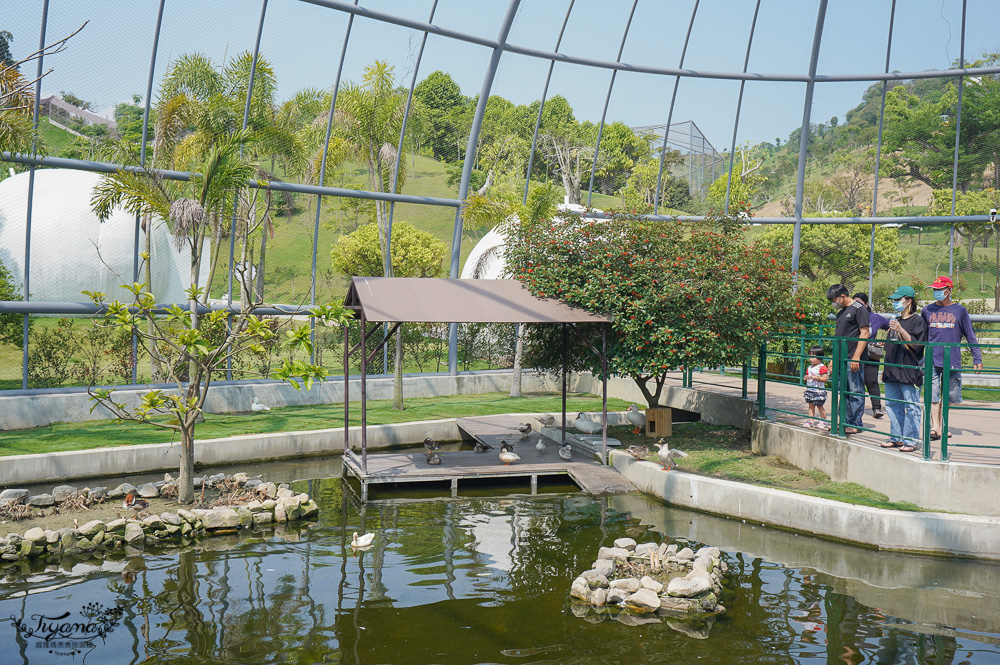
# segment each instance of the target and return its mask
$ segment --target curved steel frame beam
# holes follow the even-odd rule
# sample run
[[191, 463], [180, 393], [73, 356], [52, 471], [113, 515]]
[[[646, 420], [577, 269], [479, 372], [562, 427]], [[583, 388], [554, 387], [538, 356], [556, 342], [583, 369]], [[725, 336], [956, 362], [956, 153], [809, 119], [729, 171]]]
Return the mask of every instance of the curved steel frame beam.
[[[661, 150], [656, 187], [654, 194], [654, 203], [653, 208], [654, 214], [658, 213], [663, 170], [664, 169], [666, 152], [668, 148], [668, 139], [671, 122], [677, 94], [679, 86], [680, 77], [676, 76], [674, 83], [674, 87], [668, 112], [667, 119], [664, 129], [664, 136]], [[683, 64], [700, 1], [701, 0], [695, 0], [695, 2], [689, 23], [680, 58], [679, 67], [683, 67]]]
[[[618, 70], [613, 70], [609, 84], [600, 122], [598, 135], [595, 147], [595, 151], [588, 190], [587, 207], [591, 205], [593, 189], [601, 141], [610, 99]], [[621, 41], [616, 60], [616, 62], [620, 62], [638, 2], [638, 0], [634, 0]]]
[[[735, 148], [737, 139], [738, 129], [745, 86], [746, 81], [741, 81], [734, 123], [730, 154], [730, 161], [727, 178], [726, 193], [724, 204], [724, 212], [728, 215], [732, 176], [734, 165]], [[751, 51], [761, 0], [756, 0], [755, 8], [748, 38], [743, 69], [745, 73], [748, 69], [749, 59]]]
[[[956, 120], [956, 131], [953, 167], [953, 185], [951, 205], [951, 216], [955, 216], [956, 207], [958, 166], [960, 147], [961, 125], [963, 98], [964, 76], [959, 76], [958, 81], [958, 90]], [[967, 0], [962, 1], [962, 14], [960, 48], [960, 64], [963, 68], [965, 64], [964, 55], [965, 51], [967, 4]], [[955, 228], [952, 224], [949, 241], [949, 276], [953, 275], [954, 268]]]
[[[472, 123], [465, 156], [458, 197], [460, 205], [456, 212], [454, 228], [450, 272], [450, 277], [454, 279], [459, 276], [459, 265], [463, 227], [462, 212], [462, 203], [466, 198], [484, 113], [503, 51], [503, 46], [509, 33], [521, 0], [510, 0], [506, 14], [500, 27], [497, 44], [492, 53], [483, 82]], [[457, 374], [457, 324], [453, 323], [449, 325], [449, 373], [453, 375]]]
[[964, 76], [976, 76], [1000, 73], [1000, 66], [914, 72], [860, 73], [826, 75], [772, 74], [749, 72], [724, 72], [652, 66], [630, 63], [620, 63], [538, 50], [478, 36], [350, 4], [341, 0], [298, 0], [311, 4], [345, 12], [466, 42], [541, 59], [600, 68], [670, 76], [721, 79], [799, 82], [841, 82], [899, 80]]
[[[873, 201], [871, 208], [872, 216], [877, 216], [877, 206], [880, 163], [883, 138], [884, 116], [888, 81], [883, 81], [882, 86], [876, 154], [874, 169]], [[896, 0], [892, 0], [885, 61], [885, 71], [889, 72], [894, 23]], [[871, 227], [869, 269], [869, 303], [873, 298], [874, 259], [875, 223]]]
[[795, 212], [791, 266], [794, 283], [797, 289], [797, 274], [799, 266], [802, 216], [802, 204], [805, 174], [805, 160], [809, 140], [811, 111], [815, 82], [816, 71], [823, 31], [828, 0], [820, 0], [817, 16], [809, 68], [809, 81], [806, 86], [803, 108], [803, 117], [800, 134], [800, 144], [798, 169], [796, 185]]
[[[536, 149], [538, 135], [540, 128], [544, 106], [547, 98], [547, 94], [555, 63], [554, 60], [550, 62], [545, 84], [541, 98], [533, 134], [527, 167], [525, 187], [522, 201], [526, 204], [528, 196], [534, 157]], [[570, 0], [556, 43], [555, 50], [558, 51], [571, 13], [576, 0]]]

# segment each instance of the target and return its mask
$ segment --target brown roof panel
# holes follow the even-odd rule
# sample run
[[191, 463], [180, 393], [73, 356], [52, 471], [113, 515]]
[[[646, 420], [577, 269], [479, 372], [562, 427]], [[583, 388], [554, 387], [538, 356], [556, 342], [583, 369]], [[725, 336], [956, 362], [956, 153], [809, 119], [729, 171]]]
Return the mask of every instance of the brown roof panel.
[[610, 321], [607, 317], [590, 313], [557, 300], [534, 297], [518, 280], [360, 277], [354, 277], [345, 300], [346, 307], [363, 309], [368, 321], [464, 323], [597, 323]]

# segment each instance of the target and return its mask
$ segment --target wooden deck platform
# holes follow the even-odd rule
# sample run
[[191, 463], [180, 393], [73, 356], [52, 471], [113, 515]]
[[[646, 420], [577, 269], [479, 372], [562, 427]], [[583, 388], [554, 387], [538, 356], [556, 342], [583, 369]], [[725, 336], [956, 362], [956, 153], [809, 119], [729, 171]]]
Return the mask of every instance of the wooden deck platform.
[[[469, 438], [488, 443], [494, 449], [483, 453], [468, 451], [438, 451], [443, 463], [435, 466], [428, 465], [424, 451], [368, 454], [366, 472], [359, 456], [351, 451], [344, 455], [343, 473], [356, 477], [361, 484], [362, 500], [367, 500], [369, 486], [373, 484], [435, 482], [450, 482], [452, 496], [457, 495], [461, 480], [489, 478], [506, 479], [524, 478], [535, 494], [539, 476], [567, 475], [586, 492], [596, 496], [634, 492], [635, 488], [614, 469], [603, 464], [587, 453], [575, 452], [573, 459], [567, 461], [559, 457], [556, 442], [533, 431], [526, 439], [515, 429], [520, 423], [507, 415], [459, 419], [458, 426]], [[507, 467], [498, 460], [499, 446], [503, 439], [514, 445], [514, 451], [522, 458]], [[548, 447], [542, 452], [537, 451], [536, 444], [541, 436]]]

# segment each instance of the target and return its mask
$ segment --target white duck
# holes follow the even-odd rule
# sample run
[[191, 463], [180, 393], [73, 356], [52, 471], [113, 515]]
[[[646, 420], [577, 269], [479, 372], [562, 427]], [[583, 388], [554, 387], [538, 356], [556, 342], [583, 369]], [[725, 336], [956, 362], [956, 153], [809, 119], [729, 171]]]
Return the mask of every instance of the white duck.
[[558, 449], [558, 453], [561, 459], [569, 461], [572, 457], [572, 450], [570, 445], [566, 444]]
[[513, 462], [520, 460], [520, 457], [509, 448], [503, 445], [499, 454], [499, 458], [501, 462], [503, 462], [505, 466], [509, 466]]
[[545, 451], [547, 447], [546, 445], [541, 438], [539, 438], [536, 444], [536, 449], [540, 454], [545, 452]]
[[661, 438], [657, 443], [653, 444], [658, 450], [656, 454], [660, 461], [664, 471], [668, 471], [677, 465], [678, 458], [688, 457], [688, 453], [677, 449], [670, 449], [664, 438]]
[[357, 532], [353, 532], [351, 544], [352, 548], [359, 549], [369, 547], [372, 545], [374, 537], [374, 533], [370, 533], [359, 536]]
[[580, 431], [587, 434], [595, 434], [602, 431], [602, 425], [586, 417], [584, 413], [580, 412], [577, 417], [574, 423], [575, 427]]
[[642, 432], [646, 425], [646, 419], [645, 414], [642, 413], [637, 404], [632, 404], [627, 411], [627, 419], [635, 428], [632, 434], [638, 434]]
[[259, 401], [259, 399], [255, 396], [252, 400], [250, 408], [251, 412], [260, 412], [269, 411], [270, 407], [267, 406]]

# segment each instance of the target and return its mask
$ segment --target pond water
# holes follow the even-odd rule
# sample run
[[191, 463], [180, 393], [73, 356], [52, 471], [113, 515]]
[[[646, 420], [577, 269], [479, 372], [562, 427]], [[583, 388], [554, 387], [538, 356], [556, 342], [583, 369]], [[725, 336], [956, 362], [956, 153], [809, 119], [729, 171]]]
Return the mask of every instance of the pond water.
[[[880, 553], [667, 507], [641, 494], [597, 499], [563, 488], [549, 488], [538, 496], [508, 496], [505, 489], [455, 499], [403, 494], [361, 506], [348, 485], [334, 478], [298, 483], [322, 504], [321, 521], [263, 538], [228, 536], [206, 539], [197, 547], [79, 563], [69, 568], [40, 568], [9, 576], [0, 589], [0, 616], [22, 623], [0, 622], [0, 664], [97, 663], [349, 663], [353, 664], [500, 663], [872, 663], [967, 664], [1000, 663], [1000, 565]], [[722, 602], [729, 610], [712, 624], [689, 625], [661, 622], [636, 626], [574, 613], [567, 593], [573, 577], [591, 564], [600, 545], [624, 536], [648, 540], [720, 546], [731, 569]], [[120, 621], [88, 647], [69, 637], [26, 636], [48, 617], [83, 623], [82, 612], [97, 613], [121, 606]], [[356, 556], [348, 545], [352, 531], [376, 533], [374, 548]]]

